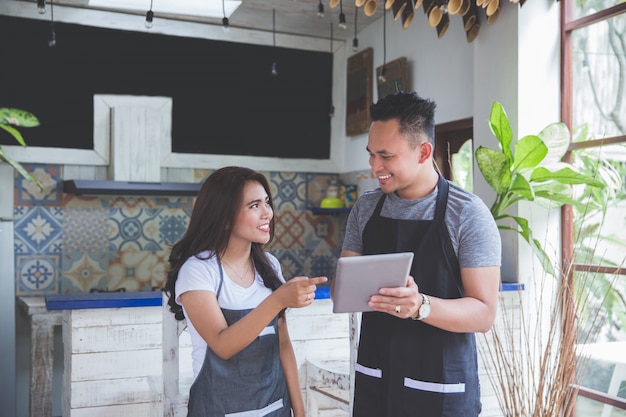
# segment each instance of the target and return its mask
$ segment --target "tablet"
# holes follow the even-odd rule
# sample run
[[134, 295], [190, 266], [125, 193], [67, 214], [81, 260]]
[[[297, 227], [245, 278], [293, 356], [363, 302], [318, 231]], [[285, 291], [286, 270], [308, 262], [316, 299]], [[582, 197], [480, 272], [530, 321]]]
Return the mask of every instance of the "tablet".
[[371, 295], [377, 294], [380, 288], [391, 287], [402, 287], [406, 286], [407, 277], [410, 273], [414, 254], [410, 252], [342, 257], [338, 259], [334, 281], [333, 302], [333, 313], [374, 311], [368, 305], [368, 301]]

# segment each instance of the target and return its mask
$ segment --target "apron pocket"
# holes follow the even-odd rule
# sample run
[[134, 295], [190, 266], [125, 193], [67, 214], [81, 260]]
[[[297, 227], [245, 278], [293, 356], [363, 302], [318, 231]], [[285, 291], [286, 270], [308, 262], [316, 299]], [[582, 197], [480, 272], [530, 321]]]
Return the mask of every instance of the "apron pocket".
[[472, 417], [476, 415], [468, 412], [466, 405], [467, 397], [466, 388], [468, 388], [465, 383], [437, 383], [414, 379], [405, 376], [403, 393], [398, 402], [401, 411], [399, 415], [411, 415], [415, 404], [420, 404], [424, 407], [420, 410], [423, 416], [439, 416], [446, 417], [455, 416]]
[[233, 413], [229, 413], [225, 414], [225, 417], [262, 417], [268, 415], [273, 412], [282, 408], [283, 408], [283, 399], [280, 399], [263, 408], [259, 409], [240, 412]]
[[446, 394], [451, 393], [465, 393], [465, 383], [436, 383], [417, 380], [405, 377], [404, 380], [404, 385], [405, 387], [417, 390]]
[[355, 371], [375, 378], [382, 378], [382, 371], [381, 369], [373, 368], [366, 367], [356, 362], [355, 367]]

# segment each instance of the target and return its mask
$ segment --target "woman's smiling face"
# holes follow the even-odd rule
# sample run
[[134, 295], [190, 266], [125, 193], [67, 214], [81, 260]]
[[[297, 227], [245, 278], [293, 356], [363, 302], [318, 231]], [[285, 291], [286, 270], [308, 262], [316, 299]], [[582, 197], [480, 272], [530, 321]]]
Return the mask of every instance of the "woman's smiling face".
[[249, 181], [244, 185], [242, 200], [242, 204], [237, 215], [233, 229], [231, 233], [230, 240], [237, 239], [264, 244], [268, 242], [270, 238], [270, 222], [273, 217], [273, 210], [270, 204], [270, 198], [261, 184], [255, 181]]

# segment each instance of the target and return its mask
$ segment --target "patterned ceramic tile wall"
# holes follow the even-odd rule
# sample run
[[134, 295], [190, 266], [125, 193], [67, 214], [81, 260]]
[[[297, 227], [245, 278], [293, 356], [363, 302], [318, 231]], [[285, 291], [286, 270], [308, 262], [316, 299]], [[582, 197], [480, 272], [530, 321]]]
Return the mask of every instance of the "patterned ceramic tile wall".
[[[44, 184], [43, 190], [16, 175], [15, 180], [15, 246], [16, 294], [20, 296], [88, 292], [98, 290], [144, 291], [162, 287], [165, 279], [169, 249], [172, 244], [182, 237], [187, 226], [193, 205], [192, 197], [79, 196], [62, 193], [62, 166], [29, 164], [26, 168]], [[275, 239], [267, 248], [280, 260], [285, 278], [301, 275], [332, 275], [341, 246], [347, 213], [327, 215], [312, 214], [308, 209], [319, 204], [330, 178], [337, 175], [306, 173], [264, 172], [269, 181], [276, 209], [276, 228]], [[193, 177], [200, 181], [213, 170], [196, 170]]]

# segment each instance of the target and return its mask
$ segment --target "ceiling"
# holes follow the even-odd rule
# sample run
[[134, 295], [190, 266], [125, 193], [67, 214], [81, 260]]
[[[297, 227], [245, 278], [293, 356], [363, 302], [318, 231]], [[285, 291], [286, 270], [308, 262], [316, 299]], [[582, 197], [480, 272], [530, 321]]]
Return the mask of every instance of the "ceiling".
[[[235, 28], [253, 29], [271, 32], [273, 23], [273, 9], [275, 9], [276, 33], [299, 35], [330, 39], [331, 23], [333, 23], [333, 39], [338, 40], [346, 40], [351, 41], [354, 36], [355, 6], [355, 0], [336, 0], [321, 0], [325, 11], [323, 19], [317, 16], [319, 0], [242, 0], [240, 5], [230, 16], [230, 27]], [[82, 9], [113, 11], [144, 17], [150, 6], [150, 0], [145, 0], [145, 7], [138, 10], [124, 10], [113, 7], [99, 7], [95, 8], [89, 4], [89, 0], [54, 0], [54, 6], [61, 6]], [[222, 26], [222, 17], [212, 18], [195, 15], [165, 14], [159, 11], [159, 0], [153, 0], [154, 26], [158, 25], [158, 19], [170, 19], [204, 23]], [[376, 11], [372, 16], [366, 16], [363, 11], [363, 7], [358, 8], [357, 29], [360, 30], [383, 16], [384, 0], [378, 0]], [[340, 8], [343, 8], [347, 23], [347, 29], [343, 30], [338, 26], [339, 20]], [[204, 0], [218, 2], [221, 11], [221, 0]], [[36, 0], [31, 0], [35, 9]], [[335, 6], [330, 8], [329, 1]], [[50, 0], [46, 0], [49, 8]]]

